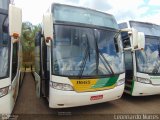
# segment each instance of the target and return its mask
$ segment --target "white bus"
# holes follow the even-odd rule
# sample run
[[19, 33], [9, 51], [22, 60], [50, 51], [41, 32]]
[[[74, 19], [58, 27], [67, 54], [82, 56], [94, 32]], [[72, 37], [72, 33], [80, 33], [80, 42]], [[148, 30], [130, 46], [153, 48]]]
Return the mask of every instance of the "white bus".
[[[127, 50], [125, 52], [125, 56], [126, 76], [126, 80], [125, 91], [131, 95], [134, 96], [142, 96], [149, 95], [160, 94], [160, 26], [155, 24], [143, 22], [133, 21], [130, 21], [119, 24], [120, 29], [121, 28], [133, 28], [140, 32], [143, 32], [145, 35], [145, 46], [144, 50], [139, 50], [135, 51]], [[122, 36], [124, 44], [124, 48], [126, 48], [131, 45], [127, 34], [123, 34]]]
[[121, 97], [124, 90], [124, 81], [125, 77], [124, 68], [124, 62], [123, 49], [117, 23], [114, 16], [105, 13], [90, 9], [60, 4], [53, 4], [49, 12], [44, 15], [43, 20], [43, 31], [38, 33], [36, 38], [35, 49], [35, 75], [37, 94], [38, 96], [42, 96], [47, 98], [49, 102], [49, 107], [54, 108], [61, 108], [79, 106], [100, 103], [117, 99]]
[[0, 118], [2, 114], [11, 114], [12, 111], [18, 94], [19, 88], [20, 71], [19, 68], [19, 54], [18, 56], [19, 48], [19, 38], [21, 33], [22, 17], [21, 13], [22, 15], [21, 9], [17, 8], [13, 5], [9, 5], [9, 1], [8, 4], [9, 7], [2, 8], [8, 5], [3, 5], [3, 4], [8, 1], [6, 0], [0, 0]]

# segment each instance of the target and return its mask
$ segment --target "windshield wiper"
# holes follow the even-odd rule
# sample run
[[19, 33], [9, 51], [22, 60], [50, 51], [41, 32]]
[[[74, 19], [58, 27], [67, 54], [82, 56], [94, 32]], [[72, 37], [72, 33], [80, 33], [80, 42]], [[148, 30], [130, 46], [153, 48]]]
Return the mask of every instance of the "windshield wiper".
[[159, 70], [160, 66], [160, 65], [156, 66], [158, 65], [155, 65], [152, 71], [153, 74], [157, 74]]
[[[154, 68], [152, 71], [152, 73], [158, 73], [160, 66], [160, 65], [157, 66], [156, 64]], [[158, 55], [160, 58], [160, 45], [158, 43]]]
[[[98, 41], [98, 37], [97, 37], [97, 40], [95, 40], [95, 43], [96, 43], [97, 59], [96, 59], [96, 62], [97, 64], [96, 64], [97, 66], [96, 67], [97, 67], [97, 71], [98, 71], [98, 67], [99, 67], [99, 57], [107, 70], [109, 71], [108, 68], [109, 67], [110, 71], [111, 71], [111, 74], [114, 74], [114, 72], [108, 61], [104, 56], [103, 53], [99, 50], [97, 41]], [[102, 58], [104, 59], [105, 63], [103, 62]], [[105, 63], [107, 63], [108, 67], [106, 65]], [[95, 31], [97, 32], [96, 30]], [[102, 56], [100, 57], [100, 56]], [[101, 58], [101, 57], [103, 57]], [[98, 36], [98, 35], [97, 35]]]
[[[81, 69], [79, 73], [79, 78], [81, 78], [83, 74], [84, 69], [86, 65], [87, 58], [89, 57], [89, 62], [90, 60], [90, 49], [89, 42], [87, 34], [85, 34], [87, 46], [86, 44], [85, 53], [85, 54], [83, 58], [82, 62], [80, 66]], [[82, 37], [84, 37], [83, 35]]]
[[[112, 74], [115, 74], [107, 59], [105, 57], [102, 52], [98, 49], [98, 52], [100, 56], [102, 56], [100, 57], [101, 60], [103, 58], [105, 62], [105, 63], [102, 62], [107, 70], [108, 70], [108, 67], [108, 66]], [[106, 65], [105, 63], [107, 63], [108, 67]], [[103, 57], [101, 58], [101, 57]]]
[[160, 42], [158, 45], [158, 53], [160, 59]]

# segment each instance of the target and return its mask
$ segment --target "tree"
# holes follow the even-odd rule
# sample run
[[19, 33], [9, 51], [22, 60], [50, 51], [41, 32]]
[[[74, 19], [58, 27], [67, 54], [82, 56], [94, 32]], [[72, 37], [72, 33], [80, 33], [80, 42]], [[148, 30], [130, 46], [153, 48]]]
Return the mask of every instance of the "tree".
[[22, 25], [22, 30], [21, 41], [22, 47], [23, 61], [23, 65], [26, 66], [26, 64], [33, 64], [34, 60], [34, 55], [35, 41], [35, 37], [37, 32], [40, 31], [41, 27], [41, 25], [32, 25], [32, 23], [28, 22], [24, 22]]
[[35, 26], [33, 25], [29, 22], [24, 22], [22, 25], [22, 38], [21, 36], [22, 47], [23, 51], [30, 51], [30, 52], [34, 50], [34, 45], [35, 37], [36, 33], [40, 30], [41, 26], [39, 25]]

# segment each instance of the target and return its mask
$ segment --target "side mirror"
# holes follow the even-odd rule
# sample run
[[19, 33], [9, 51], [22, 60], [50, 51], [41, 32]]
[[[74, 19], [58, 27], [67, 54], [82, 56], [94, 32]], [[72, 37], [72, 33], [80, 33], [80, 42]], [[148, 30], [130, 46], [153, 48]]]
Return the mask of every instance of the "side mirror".
[[53, 41], [53, 21], [52, 14], [48, 13], [47, 13], [43, 15], [43, 28], [45, 40], [46, 45], [49, 46], [50, 46], [51, 42], [52, 39]]
[[19, 38], [21, 34], [22, 24], [22, 10], [19, 8], [15, 7], [15, 6], [10, 4], [9, 7], [9, 33], [13, 40], [14, 41], [12, 42], [17, 41], [18, 37]]
[[132, 47], [133, 50], [139, 49], [137, 50], [143, 50], [145, 46], [145, 36], [143, 32], [138, 32], [136, 29], [132, 28], [132, 44], [133, 42]]
[[130, 34], [132, 38], [131, 42], [132, 40], [132, 45], [131, 43], [133, 51], [134, 49], [138, 49], [138, 31], [136, 29], [132, 28], [130, 32], [129, 30], [129, 34]]
[[145, 47], [145, 36], [143, 32], [138, 32], [138, 49], [139, 49], [143, 50]]

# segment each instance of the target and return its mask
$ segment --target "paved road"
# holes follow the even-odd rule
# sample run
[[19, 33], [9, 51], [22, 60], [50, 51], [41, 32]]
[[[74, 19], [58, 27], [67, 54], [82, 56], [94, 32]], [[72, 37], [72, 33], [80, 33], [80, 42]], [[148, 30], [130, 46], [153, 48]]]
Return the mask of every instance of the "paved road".
[[[20, 91], [19, 94], [13, 113], [15, 115], [19, 114], [19, 120], [31, 120], [33, 119], [38, 120], [42, 119], [51, 120], [63, 119], [68, 120], [72, 119], [81, 120], [81, 119], [85, 120], [100, 119], [100, 118], [104, 120], [104, 118], [109, 119], [114, 118], [114, 114], [160, 114], [160, 95], [151, 96], [143, 97], [132, 97], [128, 95], [123, 95], [121, 99], [104, 103], [99, 104], [73, 108], [61, 109], [50, 109], [46, 100], [42, 98], [41, 99], [36, 97], [34, 80], [31, 73], [26, 73], [24, 81]], [[160, 120], [160, 115], [159, 118]]]

